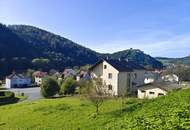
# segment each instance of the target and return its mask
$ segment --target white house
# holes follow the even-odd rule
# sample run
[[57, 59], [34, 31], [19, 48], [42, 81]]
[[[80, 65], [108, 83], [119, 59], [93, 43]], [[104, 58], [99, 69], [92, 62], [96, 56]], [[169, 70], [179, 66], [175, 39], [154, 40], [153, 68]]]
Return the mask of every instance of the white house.
[[47, 72], [46, 72], [37, 71], [33, 73], [33, 75], [35, 79], [35, 84], [39, 86], [40, 84], [41, 86], [42, 80], [47, 74]]
[[14, 73], [6, 77], [6, 83], [5, 87], [8, 88], [12, 88], [23, 87], [27, 87], [31, 86], [31, 78], [21, 75], [23, 74], [18, 74]]
[[97, 78], [97, 77], [102, 78], [103, 82], [107, 85], [107, 90], [111, 90], [113, 95], [115, 95], [119, 96], [125, 94], [129, 94], [133, 93], [137, 91], [137, 87], [144, 84], [144, 75], [145, 71], [144, 67], [141, 66], [131, 61], [123, 60], [104, 59], [102, 59], [95, 64], [95, 65], [90, 68], [91, 74], [91, 76]]
[[160, 73], [156, 71], [151, 70], [147, 70], [145, 73], [145, 78], [144, 83], [147, 84], [153, 83], [156, 82], [161, 82], [162, 81], [161, 78]]
[[162, 76], [162, 78], [164, 81], [173, 82], [179, 82], [179, 77], [177, 75], [173, 74], [170, 74]]
[[149, 99], [154, 98], [165, 95], [170, 91], [177, 89], [181, 89], [180, 88], [178, 84], [173, 84], [165, 82], [161, 83], [155, 83], [146, 85], [138, 88], [138, 98], [143, 99], [143, 98], [147, 98]]

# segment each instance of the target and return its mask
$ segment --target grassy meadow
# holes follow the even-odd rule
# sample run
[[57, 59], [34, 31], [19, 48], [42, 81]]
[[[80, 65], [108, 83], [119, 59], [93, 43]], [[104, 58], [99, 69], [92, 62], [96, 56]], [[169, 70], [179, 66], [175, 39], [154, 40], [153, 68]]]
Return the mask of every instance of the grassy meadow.
[[147, 130], [158, 129], [156, 130], [167, 129], [177, 129], [181, 130], [190, 129], [190, 88], [185, 90], [181, 90], [177, 92], [173, 92], [166, 96], [155, 99], [149, 100], [130, 99], [126, 99], [124, 106], [125, 107], [121, 107], [121, 99], [110, 99], [105, 101], [102, 106], [100, 110], [100, 114], [98, 115], [95, 114], [95, 107], [89, 102], [76, 96], [77, 97], [68, 97], [53, 99], [44, 99], [36, 101], [30, 102], [26, 102], [15, 104], [0, 106], [0, 130], [19, 129], [25, 130], [26, 129], [34, 129], [57, 130], [61, 129], [66, 130], [105, 130], [118, 130], [122, 129]]

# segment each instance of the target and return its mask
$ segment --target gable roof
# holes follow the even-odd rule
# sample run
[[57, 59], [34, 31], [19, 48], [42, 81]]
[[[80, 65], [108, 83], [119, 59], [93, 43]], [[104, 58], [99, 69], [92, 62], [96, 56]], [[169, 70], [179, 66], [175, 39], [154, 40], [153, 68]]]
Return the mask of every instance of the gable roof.
[[33, 76], [42, 77], [43, 77], [47, 75], [47, 72], [37, 71], [36, 70], [33, 74]]
[[102, 59], [99, 61], [89, 69], [91, 70], [97, 66], [99, 64], [104, 62], [102, 61], [106, 61], [108, 63], [120, 72], [130, 72], [136, 70], [144, 70], [146, 69], [142, 66], [132, 61], [121, 60], [109, 59]]
[[24, 79], [26, 79], [30, 78], [21, 74], [18, 74], [14, 73], [10, 75], [5, 78], [11, 79], [16, 78]]
[[170, 91], [182, 88], [177, 84], [172, 83], [168, 82], [164, 82], [162, 83], [154, 83], [148, 84], [138, 88], [140, 90], [148, 90], [157, 88], [161, 89], [165, 91]]

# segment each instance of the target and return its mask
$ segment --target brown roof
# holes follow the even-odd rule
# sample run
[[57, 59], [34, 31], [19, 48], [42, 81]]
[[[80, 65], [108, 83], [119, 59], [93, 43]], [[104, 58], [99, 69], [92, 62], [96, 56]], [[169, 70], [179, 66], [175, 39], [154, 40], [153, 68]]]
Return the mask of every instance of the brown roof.
[[94, 65], [89, 69], [92, 70], [96, 67], [96, 66], [104, 61], [105, 61], [111, 65], [120, 72], [132, 72], [134, 70], [144, 70], [146, 69], [142, 66], [138, 64], [133, 61], [120, 60], [112, 59], [102, 59], [100, 60]]
[[33, 76], [43, 77], [47, 75], [47, 72], [45, 72], [37, 71], [33, 73]]

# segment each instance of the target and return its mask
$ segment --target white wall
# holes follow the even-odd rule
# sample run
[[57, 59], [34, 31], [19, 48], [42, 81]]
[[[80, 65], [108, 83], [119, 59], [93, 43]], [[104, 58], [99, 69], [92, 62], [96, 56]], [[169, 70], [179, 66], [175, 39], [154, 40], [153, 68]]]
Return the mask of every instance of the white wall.
[[11, 88], [11, 80], [6, 78], [6, 82], [5, 87], [7, 88]]
[[[138, 89], [138, 98], [142, 99], [145, 98], [149, 98], [149, 99], [158, 97], [159, 92], [160, 93], [164, 95], [168, 94], [167, 93], [167, 92], [159, 88], [155, 88], [153, 89], [149, 89], [144, 91], [146, 92], [141, 92], [143, 91]], [[154, 94], [150, 94], [150, 92], [154, 92]]]
[[42, 78], [40, 77], [35, 76], [35, 82], [37, 85], [41, 85], [42, 82]]
[[[103, 82], [108, 86], [108, 85], [112, 85], [112, 91], [109, 91], [114, 95], [118, 95], [118, 73], [119, 73], [116, 69], [106, 62], [104, 61], [105, 62], [101, 63], [94, 68], [92, 74], [92, 76], [96, 78], [98, 77], [102, 78]], [[108, 74], [110, 73], [112, 74], [112, 78], [110, 79], [108, 78]], [[104, 69], [104, 65], [108, 66], [106, 67], [108, 68]]]
[[6, 78], [6, 86], [5, 84], [6, 88], [12, 88], [16, 85], [18, 87], [23, 87], [23, 85], [30, 86], [31, 84], [31, 79], [29, 78], [23, 78], [25, 79], [20, 78], [16, 78], [10, 79]]

